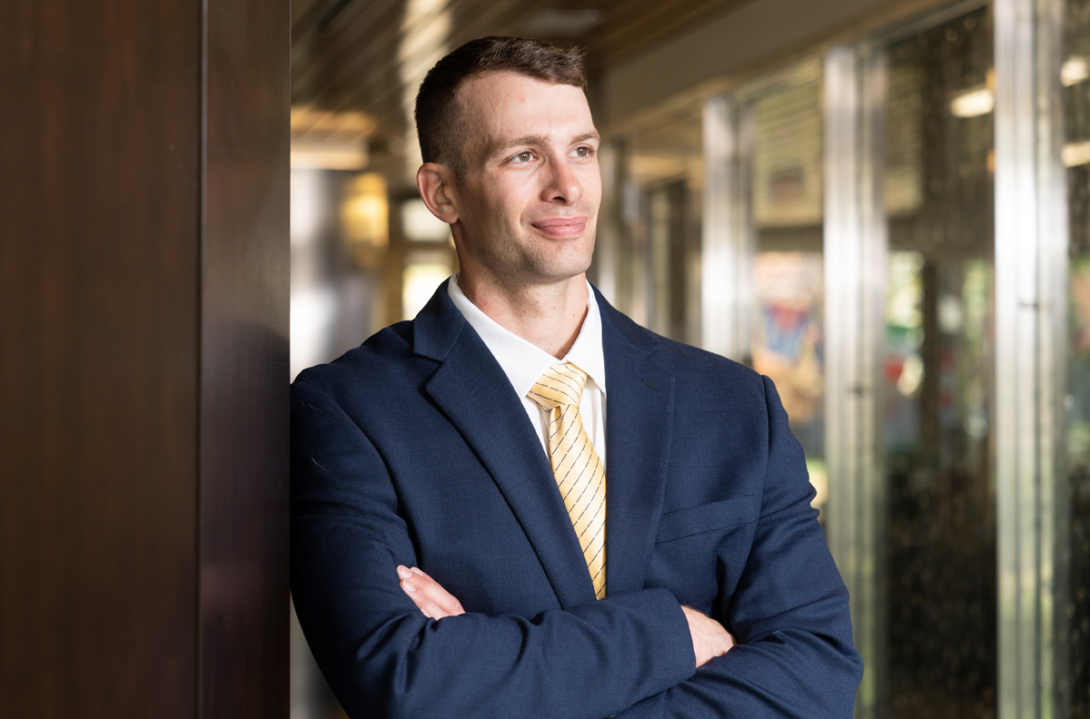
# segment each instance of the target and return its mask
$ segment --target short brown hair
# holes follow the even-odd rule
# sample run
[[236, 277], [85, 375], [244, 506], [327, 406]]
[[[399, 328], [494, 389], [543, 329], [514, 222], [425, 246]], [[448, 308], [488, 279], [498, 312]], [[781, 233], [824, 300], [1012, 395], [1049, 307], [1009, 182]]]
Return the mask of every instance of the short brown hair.
[[585, 90], [587, 85], [584, 68], [582, 51], [577, 48], [562, 49], [538, 40], [491, 36], [470, 41], [445, 56], [428, 72], [418, 91], [415, 107], [415, 116], [423, 161], [443, 163], [457, 172], [465, 168], [462, 150], [466, 134], [456, 102], [456, 92], [467, 79], [487, 73], [509, 71], [549, 83], [571, 85]]

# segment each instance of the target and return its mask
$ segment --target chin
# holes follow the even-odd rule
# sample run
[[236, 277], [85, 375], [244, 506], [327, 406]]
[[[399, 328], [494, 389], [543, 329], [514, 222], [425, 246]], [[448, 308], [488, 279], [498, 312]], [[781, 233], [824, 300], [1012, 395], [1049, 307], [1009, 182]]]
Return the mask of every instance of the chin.
[[554, 281], [563, 281], [582, 276], [589, 268], [590, 264], [590, 260], [588, 257], [585, 261], [581, 261], [577, 263], [570, 263], [556, 264], [546, 268], [539, 268], [538, 277], [547, 278]]

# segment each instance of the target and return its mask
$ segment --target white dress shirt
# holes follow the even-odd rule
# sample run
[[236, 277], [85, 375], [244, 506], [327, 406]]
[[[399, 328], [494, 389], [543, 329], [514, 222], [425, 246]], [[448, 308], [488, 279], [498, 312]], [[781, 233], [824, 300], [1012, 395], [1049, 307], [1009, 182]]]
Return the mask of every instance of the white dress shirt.
[[572, 362], [589, 376], [580, 401], [580, 413], [584, 427], [604, 468], [606, 467], [605, 419], [605, 373], [600, 310], [589, 281], [587, 285], [588, 299], [587, 312], [578, 336], [566, 356], [561, 361], [498, 324], [469, 300], [459, 287], [457, 273], [448, 280], [448, 292], [455, 305], [478, 334], [501, 366], [522, 402], [523, 407], [531, 421], [547, 454], [548, 416], [545, 410], [527, 396], [534, 384], [549, 367], [559, 362]]

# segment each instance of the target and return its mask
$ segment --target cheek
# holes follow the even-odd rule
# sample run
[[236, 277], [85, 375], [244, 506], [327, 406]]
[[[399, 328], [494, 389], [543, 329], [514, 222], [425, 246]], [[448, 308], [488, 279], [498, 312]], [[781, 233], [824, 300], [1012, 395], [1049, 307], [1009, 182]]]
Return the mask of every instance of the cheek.
[[598, 206], [601, 196], [601, 178], [598, 166], [596, 164], [591, 167], [588, 167], [586, 171], [580, 178], [584, 193], [587, 198], [593, 200], [596, 207]]
[[479, 232], [493, 225], [497, 214], [495, 192], [487, 190], [473, 194], [469, 201], [465, 202], [462, 214], [463, 223], [469, 228], [475, 228]]
[[493, 192], [489, 193], [487, 200], [488, 204], [486, 211], [492, 215], [487, 221], [503, 224], [518, 223], [527, 205], [525, 195], [525, 187], [519, 184], [509, 182], [507, 183], [498, 183]]

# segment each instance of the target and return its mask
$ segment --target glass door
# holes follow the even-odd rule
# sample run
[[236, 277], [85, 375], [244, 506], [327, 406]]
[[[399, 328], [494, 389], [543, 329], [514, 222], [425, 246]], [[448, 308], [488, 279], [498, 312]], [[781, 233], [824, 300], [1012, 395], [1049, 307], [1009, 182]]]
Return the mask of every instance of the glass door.
[[1067, 344], [1069, 384], [1064, 401], [1068, 414], [1066, 437], [1067, 457], [1066, 488], [1057, 502], [1060, 560], [1065, 569], [1061, 576], [1070, 578], [1059, 585], [1056, 639], [1059, 659], [1057, 689], [1058, 717], [1090, 717], [1090, 0], [1065, 0], [1060, 78], [1064, 129], [1061, 157], [1064, 166], [1068, 204], [1070, 276]]
[[884, 48], [888, 66], [883, 175], [889, 256], [879, 413], [885, 434], [881, 447], [887, 503], [884, 534], [886, 567], [878, 595], [886, 605], [886, 690], [879, 714], [890, 717], [988, 717], [996, 714], [996, 527], [993, 459], [994, 193], [992, 26], [989, 9], [984, 8], [929, 28]]
[[834, 48], [826, 57], [825, 96], [825, 217], [827, 402], [826, 419], [830, 485], [828, 532], [830, 544], [851, 593], [856, 642], [867, 668], [857, 699], [857, 717], [993, 717], [997, 715], [997, 574], [995, 444], [995, 172], [993, 36], [991, 8], [960, 6], [855, 48]]

